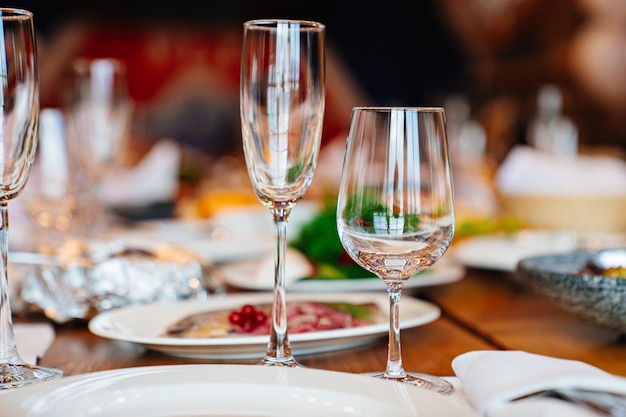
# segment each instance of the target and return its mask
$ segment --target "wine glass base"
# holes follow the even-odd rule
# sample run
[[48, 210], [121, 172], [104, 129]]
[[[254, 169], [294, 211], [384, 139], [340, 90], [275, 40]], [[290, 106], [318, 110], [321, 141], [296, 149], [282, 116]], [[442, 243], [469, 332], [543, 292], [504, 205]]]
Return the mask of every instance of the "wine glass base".
[[410, 374], [406, 374], [402, 377], [390, 377], [381, 372], [373, 372], [363, 374], [376, 378], [399, 382], [410, 384], [422, 388], [442, 394], [451, 394], [454, 392], [454, 388], [452, 384], [446, 380], [442, 378], [430, 375], [418, 373]]
[[266, 366], [285, 367], [298, 368], [303, 368], [303, 366], [299, 363], [292, 357], [282, 358], [266, 357], [258, 364]]
[[16, 388], [35, 383], [53, 380], [63, 377], [63, 371], [55, 368], [49, 368], [23, 363], [4, 363], [0, 365], [0, 390]]

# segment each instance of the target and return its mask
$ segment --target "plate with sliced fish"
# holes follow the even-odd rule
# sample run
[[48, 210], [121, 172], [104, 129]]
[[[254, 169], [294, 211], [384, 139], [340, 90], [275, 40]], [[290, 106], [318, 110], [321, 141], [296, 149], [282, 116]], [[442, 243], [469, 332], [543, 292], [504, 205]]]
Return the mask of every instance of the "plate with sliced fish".
[[[130, 306], [98, 314], [89, 323], [89, 330], [94, 334], [111, 339], [130, 342], [173, 356], [204, 359], [251, 359], [264, 357], [268, 341], [270, 315], [269, 306], [272, 301], [272, 293], [232, 294], [211, 297], [206, 300], [191, 300]], [[358, 292], [349, 294], [315, 293], [289, 293], [287, 299], [289, 334], [292, 350], [295, 355], [313, 354], [352, 348], [371, 343], [388, 334], [388, 299], [385, 293]], [[433, 321], [440, 316], [440, 310], [436, 305], [406, 295], [401, 305], [401, 328], [416, 327]]]

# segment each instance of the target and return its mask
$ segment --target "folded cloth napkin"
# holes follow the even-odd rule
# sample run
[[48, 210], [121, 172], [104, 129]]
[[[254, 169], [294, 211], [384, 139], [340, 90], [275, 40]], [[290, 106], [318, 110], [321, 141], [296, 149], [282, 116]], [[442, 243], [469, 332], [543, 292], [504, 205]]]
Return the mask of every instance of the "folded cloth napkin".
[[569, 416], [596, 416], [598, 415], [581, 407], [553, 398], [531, 398], [515, 401], [518, 398], [545, 390], [570, 388], [622, 393], [626, 393], [626, 378], [615, 376], [583, 362], [556, 358], [519, 351], [474, 351], [458, 355], [452, 362], [452, 368], [460, 381], [468, 401], [483, 417], [550, 416], [558, 417]]
[[520, 145], [512, 149], [500, 166], [495, 176], [496, 184], [499, 191], [505, 194], [520, 195], [528, 194], [585, 195], [626, 195], [626, 162], [615, 157], [602, 155], [580, 155], [575, 158], [558, 158], [530, 147]]
[[126, 170], [121, 170], [108, 177], [103, 181], [102, 198], [105, 203], [111, 206], [135, 207], [171, 201], [175, 198], [179, 188], [178, 177], [182, 154], [180, 147], [173, 140], [163, 139], [155, 144], [137, 165]]
[[38, 358], [42, 356], [53, 342], [55, 335], [53, 326], [48, 323], [16, 323], [13, 327], [14, 333], [19, 354], [24, 362], [31, 364], [36, 364]]

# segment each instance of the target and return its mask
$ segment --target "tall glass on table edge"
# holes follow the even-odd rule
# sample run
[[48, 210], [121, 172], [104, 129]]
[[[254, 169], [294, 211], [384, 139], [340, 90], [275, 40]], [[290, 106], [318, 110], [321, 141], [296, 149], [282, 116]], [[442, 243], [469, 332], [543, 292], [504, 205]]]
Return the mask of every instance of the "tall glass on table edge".
[[2, 25], [0, 32], [0, 74], [2, 78], [0, 99], [2, 104], [2, 120], [0, 124], [0, 173], [1, 177], [0, 192], [0, 390], [11, 389], [39, 382], [60, 378], [63, 374], [61, 370], [24, 362], [19, 353], [14, 333], [8, 286], [7, 262], [8, 252], [8, 202], [18, 196], [26, 184], [37, 147], [39, 107], [38, 74], [36, 42], [32, 12], [22, 9], [0, 8], [0, 21]]
[[305, 194], [311, 183], [320, 147], [325, 101], [325, 26], [317, 22], [297, 20], [267, 19], [245, 22], [241, 68], [240, 102], [243, 148], [249, 176], [258, 198], [270, 211], [275, 227], [276, 246], [274, 296], [271, 318], [272, 322], [266, 355], [261, 364], [278, 366], [301, 367], [293, 356], [289, 342], [286, 312], [285, 265], [287, 224], [290, 213], [296, 204]]

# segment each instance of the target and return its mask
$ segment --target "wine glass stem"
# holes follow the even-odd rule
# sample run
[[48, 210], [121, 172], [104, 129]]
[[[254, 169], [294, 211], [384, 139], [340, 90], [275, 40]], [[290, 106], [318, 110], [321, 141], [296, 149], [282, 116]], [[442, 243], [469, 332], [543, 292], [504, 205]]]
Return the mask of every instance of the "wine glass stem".
[[274, 298], [272, 314], [272, 325], [270, 331], [270, 339], [266, 355], [265, 362], [294, 362], [288, 338], [286, 305], [285, 261], [288, 217], [291, 209], [288, 207], [276, 206], [271, 209], [275, 230], [276, 246], [275, 269]]
[[5, 198], [0, 201], [0, 302], [0, 364], [5, 363], [18, 363], [22, 362], [17, 350], [13, 329], [10, 305], [8, 284], [7, 265], [8, 241], [8, 203]]
[[100, 198], [100, 194], [103, 182], [103, 176], [98, 175], [92, 177], [88, 186], [87, 205], [87, 209], [86, 228], [89, 232], [90, 236], [99, 237], [105, 232], [108, 225], [107, 211], [106, 211]]
[[388, 358], [385, 374], [385, 378], [402, 378], [406, 376], [402, 361], [400, 335], [400, 315], [399, 308], [400, 304], [401, 292], [396, 286], [391, 286], [388, 290], [389, 299], [390, 303], [389, 308], [390, 320]]

